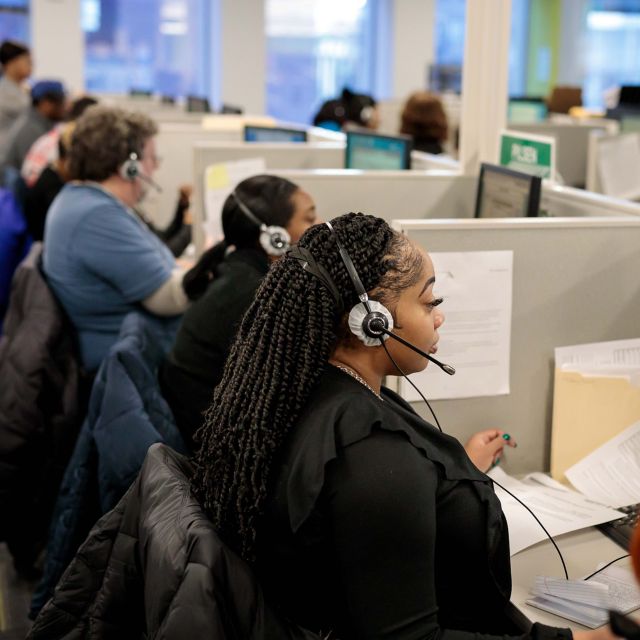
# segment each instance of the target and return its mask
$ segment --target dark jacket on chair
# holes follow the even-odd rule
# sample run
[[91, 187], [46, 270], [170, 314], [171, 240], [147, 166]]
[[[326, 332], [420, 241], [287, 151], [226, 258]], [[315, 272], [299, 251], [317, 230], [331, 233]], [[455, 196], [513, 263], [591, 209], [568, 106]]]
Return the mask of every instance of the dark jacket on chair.
[[83, 415], [80, 393], [80, 370], [71, 326], [49, 288], [38, 266], [42, 246], [36, 243], [14, 276], [9, 307], [0, 344], [0, 540], [6, 540], [18, 566], [29, 566], [44, 541], [55, 498], [63, 473], [72, 451]]
[[164, 445], [155, 445], [150, 448], [138, 479], [113, 511], [104, 516], [96, 525], [62, 578], [53, 597], [36, 620], [29, 637], [33, 639], [117, 638], [123, 640], [138, 638], [236, 640], [311, 640], [319, 637], [276, 617], [266, 604], [261, 590], [249, 567], [220, 541], [211, 523], [190, 491], [191, 464]]
[[100, 367], [92, 389], [88, 412], [71, 459], [65, 472], [50, 528], [44, 575], [33, 597], [31, 615], [35, 615], [51, 595], [58, 580], [97, 518], [115, 506], [138, 474], [148, 449], [153, 443], [162, 442], [184, 452], [184, 445], [175, 425], [170, 409], [160, 394], [156, 374], [158, 365], [175, 336], [175, 323], [168, 326], [137, 313], [125, 316], [118, 340]]

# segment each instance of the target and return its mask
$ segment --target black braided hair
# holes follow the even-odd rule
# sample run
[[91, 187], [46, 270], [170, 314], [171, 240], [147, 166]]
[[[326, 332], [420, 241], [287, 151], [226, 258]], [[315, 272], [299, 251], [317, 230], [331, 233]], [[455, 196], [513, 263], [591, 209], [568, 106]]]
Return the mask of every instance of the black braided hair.
[[[192, 487], [222, 538], [245, 559], [253, 560], [256, 537], [256, 525], [268, 494], [272, 462], [326, 367], [328, 359], [339, 341], [345, 338], [346, 314], [339, 314], [334, 297], [320, 281], [303, 269], [297, 260], [288, 256], [273, 265], [260, 287], [241, 324], [211, 405], [205, 414], [205, 422], [196, 437], [200, 444]], [[350, 213], [333, 220], [333, 228], [350, 255], [365, 287], [375, 298], [388, 305], [405, 288], [415, 283], [422, 270], [422, 255], [402, 236], [394, 232], [384, 220], [367, 215]], [[347, 312], [359, 301], [340, 257], [335, 240], [327, 226], [323, 224], [310, 228], [299, 241], [299, 246], [308, 249], [334, 280]]]

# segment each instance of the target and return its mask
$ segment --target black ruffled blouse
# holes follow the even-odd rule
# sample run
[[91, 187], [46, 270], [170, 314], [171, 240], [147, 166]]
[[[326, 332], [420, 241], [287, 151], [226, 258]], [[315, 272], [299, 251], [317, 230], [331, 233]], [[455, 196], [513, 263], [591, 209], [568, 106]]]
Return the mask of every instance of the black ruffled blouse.
[[489, 478], [474, 466], [460, 443], [423, 420], [396, 394], [383, 387], [381, 400], [349, 375], [329, 366], [292, 433], [276, 466], [275, 484], [258, 535], [257, 569], [268, 599], [285, 615], [306, 628], [342, 639], [370, 638], [471, 640], [483, 637], [571, 638], [571, 631], [530, 623], [509, 601], [511, 585], [507, 524]]

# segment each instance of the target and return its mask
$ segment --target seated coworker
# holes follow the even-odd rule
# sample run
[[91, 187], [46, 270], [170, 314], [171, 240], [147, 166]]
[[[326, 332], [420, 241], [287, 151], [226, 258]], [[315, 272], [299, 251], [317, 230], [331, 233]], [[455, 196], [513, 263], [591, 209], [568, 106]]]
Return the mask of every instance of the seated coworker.
[[215, 246], [200, 261], [197, 269], [205, 265], [207, 270], [198, 274], [208, 286], [204, 293], [185, 313], [173, 349], [160, 371], [161, 386], [185, 440], [191, 444], [194, 431], [202, 425], [204, 411], [211, 402], [213, 390], [220, 380], [233, 338], [244, 313], [249, 306], [270, 265], [279, 256], [269, 255], [260, 243], [260, 231], [256, 223], [241, 208], [241, 203], [257, 218], [267, 225], [283, 227], [288, 233], [292, 242], [296, 242], [305, 230], [316, 222], [315, 206], [310, 196], [288, 180], [274, 176], [260, 175], [245, 180], [236, 187], [235, 194], [228, 197], [222, 210], [222, 222], [225, 239], [224, 244]]
[[[254, 564], [268, 600], [295, 623], [343, 640], [354, 638], [437, 639], [571, 638], [571, 631], [531, 623], [509, 602], [511, 583], [507, 525], [490, 479], [484, 474], [505, 442], [499, 429], [478, 433], [464, 446], [422, 419], [407, 402], [381, 385], [384, 376], [398, 374], [387, 353], [375, 338], [368, 347], [349, 329], [352, 323], [362, 334], [362, 323], [352, 317], [363, 309], [338, 249], [337, 237], [350, 256], [370, 298], [388, 307], [397, 333], [427, 353], [435, 353], [443, 317], [434, 289], [434, 268], [429, 256], [379, 218], [349, 213], [332, 221], [334, 231], [320, 224], [306, 232], [292, 252], [272, 267], [244, 318], [201, 432], [193, 488], [224, 541]], [[406, 374], [424, 370], [428, 360], [390, 338], [383, 344]], [[612, 639], [611, 631], [574, 632], [575, 638]]]
[[47, 215], [43, 259], [44, 271], [50, 285], [78, 332], [82, 359], [87, 371], [95, 370], [117, 338], [122, 320], [131, 310], [145, 310], [157, 316], [174, 316], [185, 311], [188, 302], [182, 286], [183, 272], [178, 268], [171, 253], [134, 212], [133, 208], [144, 196], [150, 179], [157, 165], [154, 136], [158, 132], [155, 123], [145, 115], [103, 106], [95, 106], [88, 109], [77, 121], [69, 153], [69, 172], [75, 182], [68, 183], [55, 199]]
[[75, 126], [74, 122], [63, 124], [57, 143], [58, 149], [57, 158], [42, 171], [33, 186], [25, 188], [23, 208], [29, 232], [34, 241], [43, 241], [46, 216], [50, 206], [55, 198], [69, 179], [68, 166], [68, 151]]
[[400, 133], [412, 136], [414, 150], [435, 154], [442, 154], [448, 137], [448, 120], [441, 101], [436, 95], [423, 91], [417, 91], [410, 96], [404, 106], [401, 116], [401, 122]]

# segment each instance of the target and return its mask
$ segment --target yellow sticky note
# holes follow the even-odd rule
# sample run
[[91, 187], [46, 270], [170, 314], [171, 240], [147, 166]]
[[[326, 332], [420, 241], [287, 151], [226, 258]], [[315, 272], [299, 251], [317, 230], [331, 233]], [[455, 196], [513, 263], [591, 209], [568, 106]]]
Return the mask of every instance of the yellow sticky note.
[[218, 165], [213, 165], [207, 168], [206, 179], [207, 189], [217, 189], [228, 188], [230, 185], [230, 180], [227, 168], [224, 164], [216, 164]]

